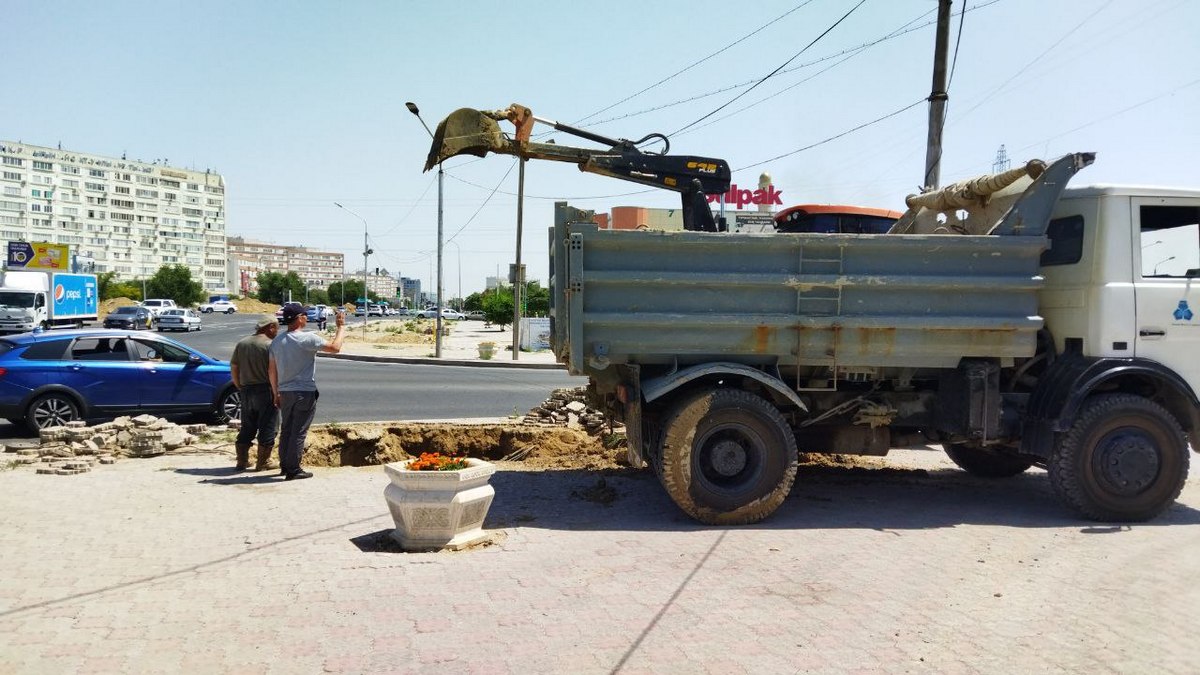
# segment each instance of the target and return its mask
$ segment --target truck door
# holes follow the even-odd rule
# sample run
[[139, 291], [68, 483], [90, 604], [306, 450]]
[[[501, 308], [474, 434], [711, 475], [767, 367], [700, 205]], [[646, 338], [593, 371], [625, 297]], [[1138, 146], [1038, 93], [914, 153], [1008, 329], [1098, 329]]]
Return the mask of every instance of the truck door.
[[1136, 356], [1153, 360], [1166, 365], [1187, 380], [1195, 391], [1200, 389], [1200, 324], [1200, 198], [1134, 198], [1131, 203], [1134, 228], [1135, 282], [1137, 335], [1135, 349]]

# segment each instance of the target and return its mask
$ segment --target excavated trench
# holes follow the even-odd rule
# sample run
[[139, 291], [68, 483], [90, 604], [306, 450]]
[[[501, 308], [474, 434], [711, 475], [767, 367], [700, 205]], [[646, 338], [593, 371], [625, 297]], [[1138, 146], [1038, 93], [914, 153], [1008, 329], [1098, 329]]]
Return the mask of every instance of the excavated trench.
[[519, 461], [531, 468], [545, 469], [564, 468], [614, 468], [624, 463], [624, 447], [606, 448], [603, 438], [591, 436], [581, 429], [517, 424], [464, 425], [407, 423], [371, 424], [357, 423], [353, 425], [330, 424], [310, 428], [303, 462], [315, 466], [363, 466], [384, 464], [409, 459], [426, 452], [450, 453], [493, 461]]

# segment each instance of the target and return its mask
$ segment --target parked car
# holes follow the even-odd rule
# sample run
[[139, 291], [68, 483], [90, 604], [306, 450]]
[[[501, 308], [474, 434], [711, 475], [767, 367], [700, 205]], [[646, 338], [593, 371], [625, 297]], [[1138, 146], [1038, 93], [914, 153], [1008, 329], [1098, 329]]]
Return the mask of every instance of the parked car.
[[401, 316], [412, 316], [413, 312], [407, 308], [400, 308], [395, 310], [396, 315]]
[[[441, 313], [443, 320], [461, 320], [465, 317], [461, 313], [449, 308], [442, 308]], [[416, 314], [420, 318], [436, 318], [438, 313], [438, 308], [427, 308]]]
[[482, 321], [487, 319], [483, 311], [477, 310], [473, 310], [465, 313], [464, 318], [468, 320], [478, 320]]
[[199, 306], [199, 311], [203, 313], [220, 313], [231, 314], [238, 311], [237, 305], [227, 300], [220, 300], [209, 303], [206, 303]]
[[281, 306], [275, 313], [276, 320], [281, 325], [285, 323], [283, 317], [283, 309]]
[[354, 316], [359, 317], [364, 316], [367, 310], [362, 306], [360, 305], [355, 308], [354, 312]]
[[21, 334], [0, 339], [0, 416], [35, 430], [91, 418], [131, 414], [199, 413], [221, 422], [240, 416], [240, 397], [231, 380], [230, 365], [162, 336], [120, 330], [86, 329]]
[[152, 315], [156, 317], [162, 310], [166, 309], [177, 308], [176, 303], [170, 299], [146, 299], [140, 304], [151, 312]]
[[141, 330], [150, 328], [153, 320], [153, 315], [150, 309], [142, 306], [131, 306], [119, 307], [105, 317], [103, 323], [103, 328], [111, 328]]
[[368, 304], [368, 316], [374, 316], [381, 317], [384, 315], [382, 306], [375, 304]]
[[189, 332], [193, 330], [198, 331], [202, 330], [202, 319], [196, 310], [176, 308], [174, 309], [166, 309], [159, 313], [157, 324], [157, 330], [161, 332], [169, 330], [174, 331], [184, 331]]

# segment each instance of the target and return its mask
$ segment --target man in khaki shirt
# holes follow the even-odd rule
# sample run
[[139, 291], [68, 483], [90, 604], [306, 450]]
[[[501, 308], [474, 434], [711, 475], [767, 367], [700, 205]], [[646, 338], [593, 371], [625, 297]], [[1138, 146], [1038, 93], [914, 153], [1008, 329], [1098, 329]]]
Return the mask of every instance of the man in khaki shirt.
[[263, 316], [256, 324], [256, 333], [242, 339], [236, 344], [231, 361], [231, 371], [233, 383], [238, 389], [241, 397], [241, 425], [235, 444], [237, 455], [236, 470], [249, 469], [249, 450], [256, 437], [258, 442], [255, 472], [273, 468], [271, 461], [279, 425], [279, 412], [274, 402], [268, 374], [269, 364], [269, 347], [278, 330], [278, 325], [274, 317]]

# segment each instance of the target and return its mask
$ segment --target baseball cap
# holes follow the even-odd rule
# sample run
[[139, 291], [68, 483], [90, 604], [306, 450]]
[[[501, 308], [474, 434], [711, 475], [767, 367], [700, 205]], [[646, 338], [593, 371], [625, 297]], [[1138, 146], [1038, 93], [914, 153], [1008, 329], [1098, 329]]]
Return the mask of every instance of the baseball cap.
[[285, 323], [290, 323], [298, 316], [306, 314], [305, 310], [301, 304], [296, 302], [290, 302], [283, 305], [282, 310], [282, 317]]
[[256, 331], [260, 331], [272, 325], [276, 325], [276, 321], [274, 317], [264, 315], [255, 323]]

